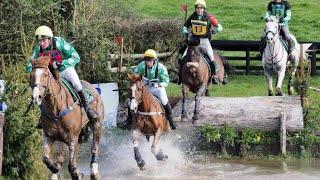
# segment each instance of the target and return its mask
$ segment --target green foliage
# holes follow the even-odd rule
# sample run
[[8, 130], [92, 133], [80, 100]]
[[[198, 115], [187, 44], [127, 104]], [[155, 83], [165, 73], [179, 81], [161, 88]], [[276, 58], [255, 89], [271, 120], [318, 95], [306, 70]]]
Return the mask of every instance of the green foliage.
[[262, 131], [254, 129], [246, 128], [245, 127], [242, 131], [240, 142], [244, 145], [249, 149], [252, 147], [250, 146], [261, 144], [261, 141], [263, 137], [263, 135]]
[[211, 125], [205, 125], [203, 126], [199, 129], [200, 133], [204, 139], [205, 139], [207, 143], [214, 142], [219, 142], [221, 139], [221, 135], [219, 129]]
[[[22, 60], [20, 63], [8, 63], [2, 70], [3, 76], [7, 83], [6, 93], [3, 100], [8, 104], [8, 109], [5, 113], [5, 117], [6, 121], [4, 127], [4, 143], [3, 174], [14, 179], [23, 179], [44, 178], [43, 165], [41, 161], [41, 132], [35, 129], [35, 124], [38, 122], [39, 112], [33, 109], [28, 115], [24, 115], [24, 113], [30, 100], [29, 97], [31, 96], [28, 85], [27, 79], [24, 70], [24, 64]], [[0, 59], [2, 62], [4, 59]], [[10, 61], [10, 59], [6, 59]]]
[[291, 136], [290, 139], [291, 144], [299, 146], [302, 146], [309, 147], [314, 144], [320, 142], [320, 138], [317, 136], [311, 131], [307, 129], [305, 129], [303, 130], [298, 132]]
[[224, 126], [220, 128], [220, 132], [223, 140], [226, 145], [233, 146], [234, 146], [234, 141], [237, 136], [238, 136], [234, 127], [231, 127], [231, 126], [227, 124], [225, 125]]

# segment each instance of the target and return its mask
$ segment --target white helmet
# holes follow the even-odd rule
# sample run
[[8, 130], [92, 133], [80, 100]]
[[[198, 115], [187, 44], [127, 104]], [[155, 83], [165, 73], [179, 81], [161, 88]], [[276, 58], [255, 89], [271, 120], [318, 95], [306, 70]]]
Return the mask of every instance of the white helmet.
[[39, 27], [36, 29], [35, 35], [37, 39], [52, 38], [53, 36], [52, 30], [47, 26], [44, 25]]

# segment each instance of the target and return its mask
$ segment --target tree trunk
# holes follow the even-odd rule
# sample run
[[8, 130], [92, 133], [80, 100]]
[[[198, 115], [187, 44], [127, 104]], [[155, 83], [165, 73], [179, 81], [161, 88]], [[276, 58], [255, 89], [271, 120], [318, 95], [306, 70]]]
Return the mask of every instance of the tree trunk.
[[[303, 113], [301, 105], [300, 98], [295, 96], [281, 97], [261, 97], [258, 96], [254, 97], [202, 97], [201, 102], [200, 118], [196, 125], [197, 126], [201, 126], [208, 124], [215, 126], [221, 126], [225, 124], [228, 124], [234, 127], [238, 130], [242, 130], [244, 128], [252, 128], [267, 131], [275, 130], [280, 128], [280, 121], [281, 113], [285, 113], [287, 116], [286, 128], [288, 132], [294, 132], [303, 129]], [[181, 105], [182, 101], [180, 101], [173, 109], [175, 120], [180, 122], [181, 110]], [[188, 116], [190, 123], [193, 115], [194, 107], [194, 97], [187, 105]]]

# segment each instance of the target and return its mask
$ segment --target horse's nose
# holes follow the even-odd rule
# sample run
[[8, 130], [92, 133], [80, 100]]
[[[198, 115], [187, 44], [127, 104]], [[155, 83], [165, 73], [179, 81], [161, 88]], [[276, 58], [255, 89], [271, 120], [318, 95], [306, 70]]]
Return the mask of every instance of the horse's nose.
[[130, 105], [130, 110], [135, 112], [136, 114], [137, 110], [138, 104], [136, 100], [134, 99], [132, 99]]

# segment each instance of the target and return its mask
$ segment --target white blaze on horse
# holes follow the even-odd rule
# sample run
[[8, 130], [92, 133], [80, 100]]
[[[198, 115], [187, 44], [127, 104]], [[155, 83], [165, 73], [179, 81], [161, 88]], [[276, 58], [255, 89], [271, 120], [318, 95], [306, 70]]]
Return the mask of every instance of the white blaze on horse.
[[275, 72], [277, 76], [276, 85], [276, 90], [275, 95], [282, 96], [281, 88], [282, 84], [284, 78], [287, 65], [292, 64], [289, 72], [288, 93], [290, 95], [292, 95], [294, 90], [293, 87], [293, 79], [295, 75], [300, 59], [305, 59], [307, 58], [305, 50], [309, 48], [311, 44], [307, 44], [303, 46], [303, 53], [300, 52], [300, 45], [297, 41], [295, 37], [291, 35], [292, 40], [295, 42], [294, 49], [292, 52], [292, 57], [288, 61], [288, 54], [281, 36], [280, 29], [279, 21], [277, 17], [271, 16], [270, 21], [266, 22], [265, 30], [264, 33], [267, 43], [262, 55], [262, 63], [265, 75], [267, 79], [268, 87], [268, 95], [271, 96], [273, 95], [272, 78], [272, 72]]

